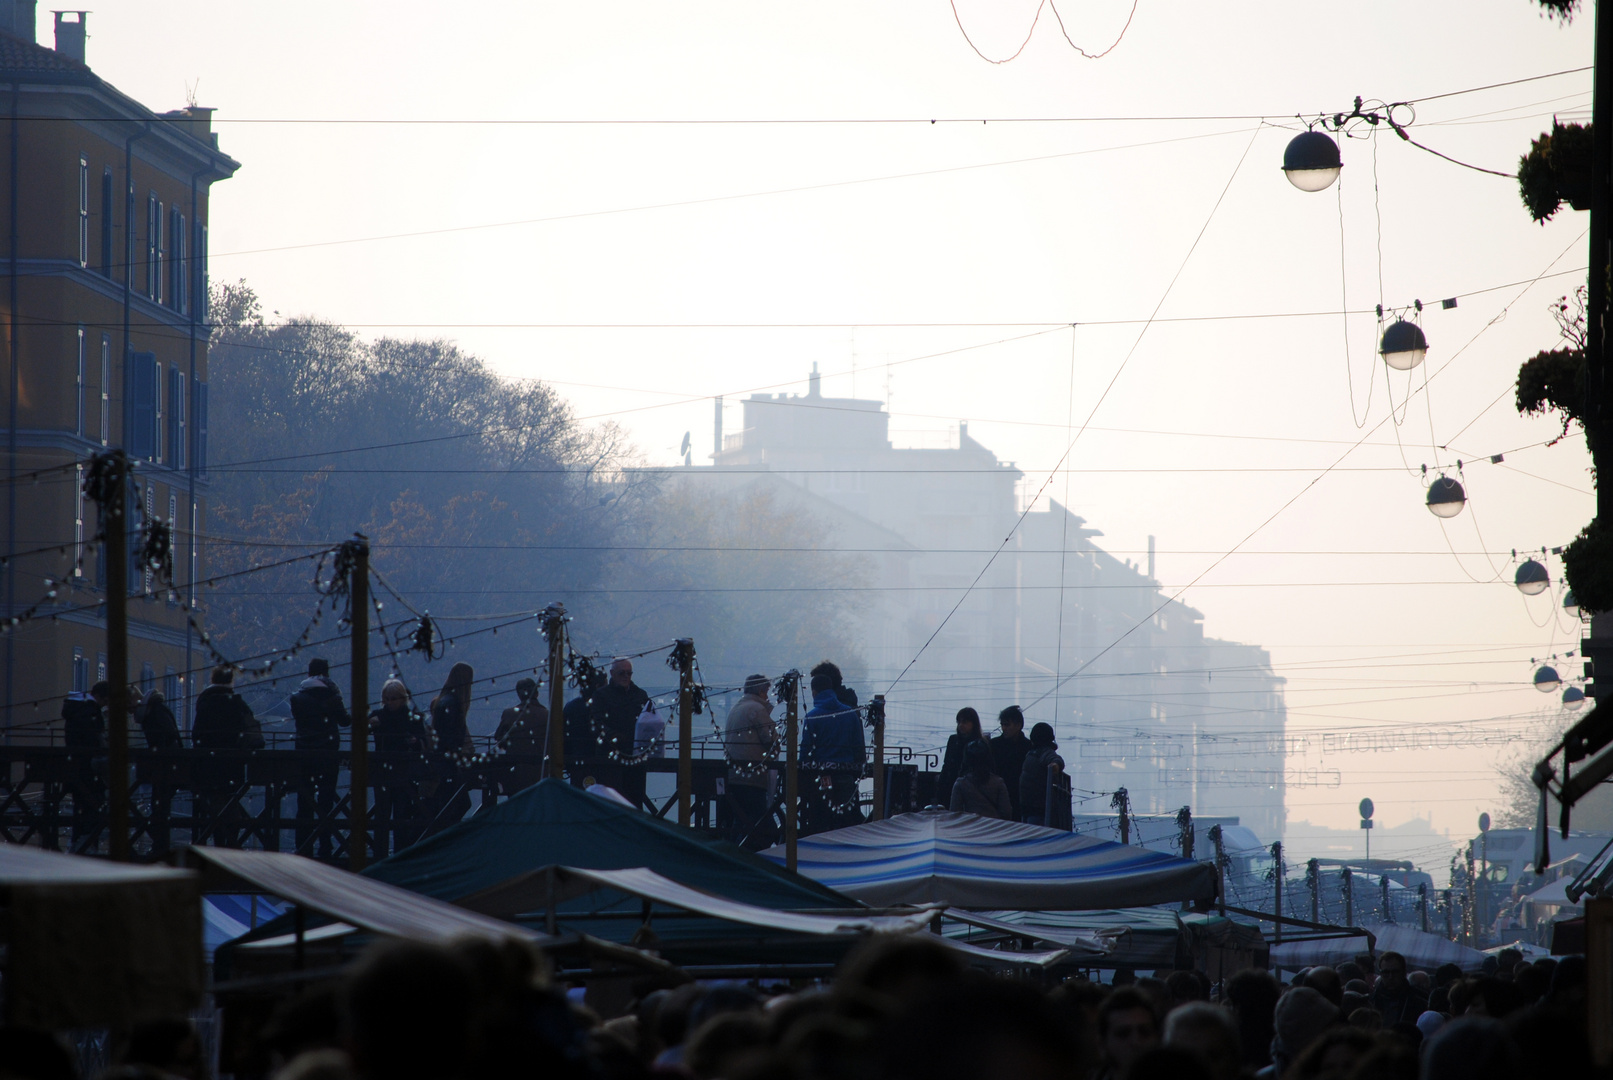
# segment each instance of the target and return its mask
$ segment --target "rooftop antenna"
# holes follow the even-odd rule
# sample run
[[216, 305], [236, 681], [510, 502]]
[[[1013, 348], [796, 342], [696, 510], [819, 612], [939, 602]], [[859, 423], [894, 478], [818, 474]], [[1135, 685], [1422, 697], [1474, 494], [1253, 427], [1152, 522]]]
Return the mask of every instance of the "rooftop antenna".
[[187, 81], [185, 99], [187, 108], [193, 108], [197, 107], [199, 100], [198, 95], [200, 78], [199, 76], [194, 84]]

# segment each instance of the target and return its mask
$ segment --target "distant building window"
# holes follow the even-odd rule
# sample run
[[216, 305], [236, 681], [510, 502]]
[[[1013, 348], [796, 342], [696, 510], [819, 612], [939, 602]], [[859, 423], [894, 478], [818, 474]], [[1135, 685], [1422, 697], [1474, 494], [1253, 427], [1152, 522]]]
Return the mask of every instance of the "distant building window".
[[108, 659], [106, 653], [98, 653], [96, 675], [96, 682], [104, 681], [107, 679], [108, 667]]
[[128, 410], [129, 429], [123, 441], [130, 455], [138, 459], [154, 460], [157, 453], [157, 407], [159, 368], [154, 354], [148, 352], [130, 353], [126, 361], [127, 367], [126, 382], [130, 399]]
[[140, 686], [143, 694], [149, 694], [156, 687], [156, 676], [154, 666], [149, 662], [143, 662], [140, 677]]
[[169, 246], [169, 302], [175, 311], [183, 314], [188, 311], [188, 286], [186, 261], [187, 234], [185, 217], [175, 209], [170, 211]]
[[[175, 536], [177, 528], [177, 495], [171, 492], [169, 496], [167, 524], [169, 528], [171, 538]], [[167, 601], [169, 606], [177, 606], [179, 599], [177, 590], [169, 589], [167, 593]]]
[[110, 435], [111, 344], [109, 335], [103, 335], [101, 345], [100, 405], [99, 434], [101, 445], [105, 446], [109, 445]]
[[195, 434], [195, 459], [194, 466], [198, 472], [205, 473], [208, 466], [208, 383], [196, 381], [193, 384], [193, 399]]
[[173, 667], [166, 667], [164, 678], [164, 695], [170, 708], [178, 712], [181, 707], [182, 686], [180, 677]]
[[86, 157], [81, 156], [79, 160], [79, 183], [78, 258], [81, 266], [87, 267], [89, 250], [89, 165]]
[[85, 436], [85, 411], [87, 387], [87, 349], [86, 332], [83, 326], [79, 326], [77, 330], [76, 345], [75, 404], [75, 433], [80, 437]]
[[164, 225], [165, 219], [164, 203], [157, 202], [153, 219], [153, 243], [155, 251], [153, 294], [152, 299], [161, 304], [165, 302], [164, 262], [168, 252], [166, 245]]
[[149, 298], [157, 300], [159, 291], [158, 247], [161, 230], [161, 206], [154, 193], [148, 196], [146, 260], [146, 290]]
[[83, 578], [83, 565], [86, 554], [84, 538], [85, 530], [85, 495], [83, 490], [84, 466], [80, 464], [75, 466], [75, 498], [74, 531], [75, 543], [73, 576], [77, 581]]
[[101, 212], [100, 229], [101, 251], [101, 272], [110, 279], [113, 275], [113, 208], [115, 183], [112, 170], [108, 168], [103, 172], [101, 195]]
[[89, 660], [80, 647], [74, 647], [72, 654], [72, 691], [76, 694], [87, 694], [91, 685]]
[[185, 468], [187, 456], [186, 452], [185, 381], [177, 365], [170, 369], [167, 400], [167, 423], [168, 463], [175, 469]]
[[205, 321], [208, 314], [208, 284], [207, 253], [208, 231], [205, 225], [195, 225], [196, 238], [192, 261], [195, 286], [195, 295], [194, 300], [198, 320]]

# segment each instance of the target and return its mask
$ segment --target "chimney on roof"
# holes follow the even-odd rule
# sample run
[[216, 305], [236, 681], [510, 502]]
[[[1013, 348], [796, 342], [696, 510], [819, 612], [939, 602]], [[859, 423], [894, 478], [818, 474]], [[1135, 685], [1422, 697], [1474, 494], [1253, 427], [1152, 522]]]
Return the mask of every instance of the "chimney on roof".
[[81, 63], [86, 63], [86, 27], [87, 11], [54, 11], [55, 51]]
[[818, 365], [814, 361], [809, 380], [809, 389], [808, 396], [813, 398], [820, 396], [820, 378], [818, 370]]
[[35, 43], [36, 0], [0, 0], [0, 30], [10, 33], [31, 43]]

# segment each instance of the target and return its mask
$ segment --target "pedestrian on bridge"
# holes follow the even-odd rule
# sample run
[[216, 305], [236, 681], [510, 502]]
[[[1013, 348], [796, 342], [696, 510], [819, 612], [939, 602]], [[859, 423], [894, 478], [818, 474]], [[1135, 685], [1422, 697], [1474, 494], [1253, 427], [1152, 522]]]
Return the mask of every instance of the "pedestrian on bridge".
[[329, 661], [317, 657], [310, 660], [307, 677], [289, 700], [295, 726], [295, 749], [305, 752], [305, 771], [294, 789], [297, 799], [297, 819], [296, 842], [298, 852], [307, 854], [310, 842], [316, 842], [319, 857], [328, 858], [334, 853], [336, 844], [330, 820], [337, 800], [338, 754], [341, 747], [341, 729], [350, 726], [351, 721], [340, 692], [329, 677]]

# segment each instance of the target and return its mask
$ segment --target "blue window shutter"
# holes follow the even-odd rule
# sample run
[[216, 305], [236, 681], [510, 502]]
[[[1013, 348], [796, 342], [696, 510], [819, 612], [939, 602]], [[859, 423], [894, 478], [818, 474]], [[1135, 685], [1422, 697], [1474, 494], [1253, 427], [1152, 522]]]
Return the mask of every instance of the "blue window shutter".
[[178, 367], [173, 366], [168, 383], [167, 408], [167, 460], [169, 465], [175, 468], [183, 468], [185, 464], [185, 449], [183, 445], [183, 427], [182, 420], [184, 379]]
[[151, 459], [155, 457], [157, 436], [157, 366], [154, 353], [130, 353], [129, 362], [129, 379], [131, 401], [130, 416], [130, 431], [126, 441], [129, 454], [136, 459]]
[[198, 471], [205, 473], [208, 465], [208, 383], [199, 381], [195, 384], [193, 422], [195, 427], [196, 453], [195, 465]]

